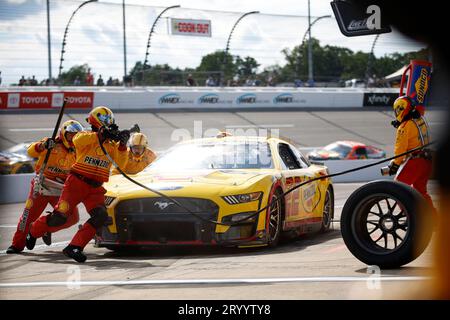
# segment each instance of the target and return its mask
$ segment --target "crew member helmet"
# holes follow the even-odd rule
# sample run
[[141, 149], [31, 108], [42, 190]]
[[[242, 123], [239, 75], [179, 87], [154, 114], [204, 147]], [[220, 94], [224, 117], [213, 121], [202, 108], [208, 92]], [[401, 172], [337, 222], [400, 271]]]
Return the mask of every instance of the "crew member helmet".
[[94, 108], [89, 114], [87, 119], [86, 120], [92, 127], [93, 130], [96, 131], [102, 127], [105, 126], [107, 127], [115, 123], [114, 115], [112, 111], [108, 108], [104, 106], [99, 106], [95, 108]]
[[405, 116], [409, 114], [414, 108], [414, 104], [412, 100], [409, 96], [404, 95], [397, 98], [394, 102], [393, 107], [396, 119], [398, 122], [402, 122], [404, 120]]
[[68, 120], [62, 124], [60, 131], [60, 135], [59, 136], [65, 147], [69, 149], [70, 148], [74, 146], [72, 140], [76, 133], [82, 131], [83, 131], [83, 129], [82, 125], [78, 121], [72, 120]]
[[140, 133], [134, 133], [130, 138], [129, 143], [131, 152], [135, 157], [139, 157], [143, 155], [147, 146], [148, 146], [148, 140], [146, 136], [144, 134]]

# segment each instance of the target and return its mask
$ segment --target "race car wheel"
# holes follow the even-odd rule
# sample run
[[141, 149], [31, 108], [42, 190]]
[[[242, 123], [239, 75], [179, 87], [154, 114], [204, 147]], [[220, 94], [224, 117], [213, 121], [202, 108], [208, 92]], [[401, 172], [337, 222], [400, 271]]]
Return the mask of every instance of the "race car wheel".
[[276, 247], [280, 239], [281, 234], [282, 214], [282, 200], [277, 201], [275, 200], [282, 196], [282, 192], [278, 189], [277, 189], [272, 196], [269, 201], [270, 205], [268, 215], [269, 213], [268, 224], [268, 243], [269, 247]]
[[331, 224], [332, 220], [334, 217], [334, 198], [333, 191], [331, 186], [328, 186], [325, 196], [323, 212], [322, 221], [322, 225], [320, 231], [320, 232], [324, 232], [329, 231]]
[[353, 192], [344, 205], [341, 217], [341, 231], [345, 244], [355, 257], [369, 265], [376, 265], [381, 268], [397, 268], [414, 260], [424, 251], [430, 241], [432, 230], [432, 222], [428, 205], [420, 194], [409, 186], [400, 182], [380, 180], [372, 182], [365, 185]]

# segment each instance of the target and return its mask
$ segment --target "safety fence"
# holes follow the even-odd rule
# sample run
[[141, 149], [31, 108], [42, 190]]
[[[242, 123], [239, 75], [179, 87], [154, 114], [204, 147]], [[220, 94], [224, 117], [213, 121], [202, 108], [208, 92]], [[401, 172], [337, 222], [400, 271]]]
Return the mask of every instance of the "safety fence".
[[370, 89], [348, 88], [302, 88], [280, 87], [137, 87], [130, 88], [123, 87], [19, 87], [0, 88], [0, 109], [16, 110], [21, 109], [34, 109], [38, 110], [62, 107], [63, 98], [67, 99], [66, 109], [89, 109], [95, 106], [102, 105], [109, 106], [112, 110], [141, 109], [198, 109], [269, 108], [297, 108], [301, 107], [310, 108], [318, 107], [329, 108], [357, 108], [367, 106], [392, 106], [392, 102], [398, 95], [398, 89]]

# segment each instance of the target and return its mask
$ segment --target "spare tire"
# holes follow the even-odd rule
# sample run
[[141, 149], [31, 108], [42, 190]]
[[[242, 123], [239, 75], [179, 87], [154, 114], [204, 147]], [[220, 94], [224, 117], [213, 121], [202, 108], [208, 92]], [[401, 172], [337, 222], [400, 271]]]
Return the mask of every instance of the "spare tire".
[[432, 232], [432, 223], [431, 210], [421, 194], [409, 186], [399, 182], [387, 180], [380, 180], [366, 184], [352, 193], [344, 205], [341, 216], [341, 233], [347, 247], [356, 258], [368, 265], [376, 265], [381, 268], [398, 268], [416, 259], [426, 248], [430, 240]]

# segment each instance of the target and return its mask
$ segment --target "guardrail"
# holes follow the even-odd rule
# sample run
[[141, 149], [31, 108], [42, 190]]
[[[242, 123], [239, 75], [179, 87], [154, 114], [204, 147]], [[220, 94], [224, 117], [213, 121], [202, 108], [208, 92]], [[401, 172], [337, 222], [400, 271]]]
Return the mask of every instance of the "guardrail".
[[[30, 183], [35, 174], [14, 174], [12, 175], [0, 175], [0, 187], [2, 191], [0, 194], [0, 204], [16, 203], [25, 202], [28, 196], [30, 188]], [[382, 165], [372, 167], [345, 175], [336, 177], [332, 179], [334, 183], [363, 182], [366, 182], [383, 178], [380, 174], [380, 168], [387, 164], [380, 164]], [[324, 165], [328, 167], [330, 173], [334, 173], [373, 163], [380, 160], [332, 160], [328, 161], [323, 161]]]

